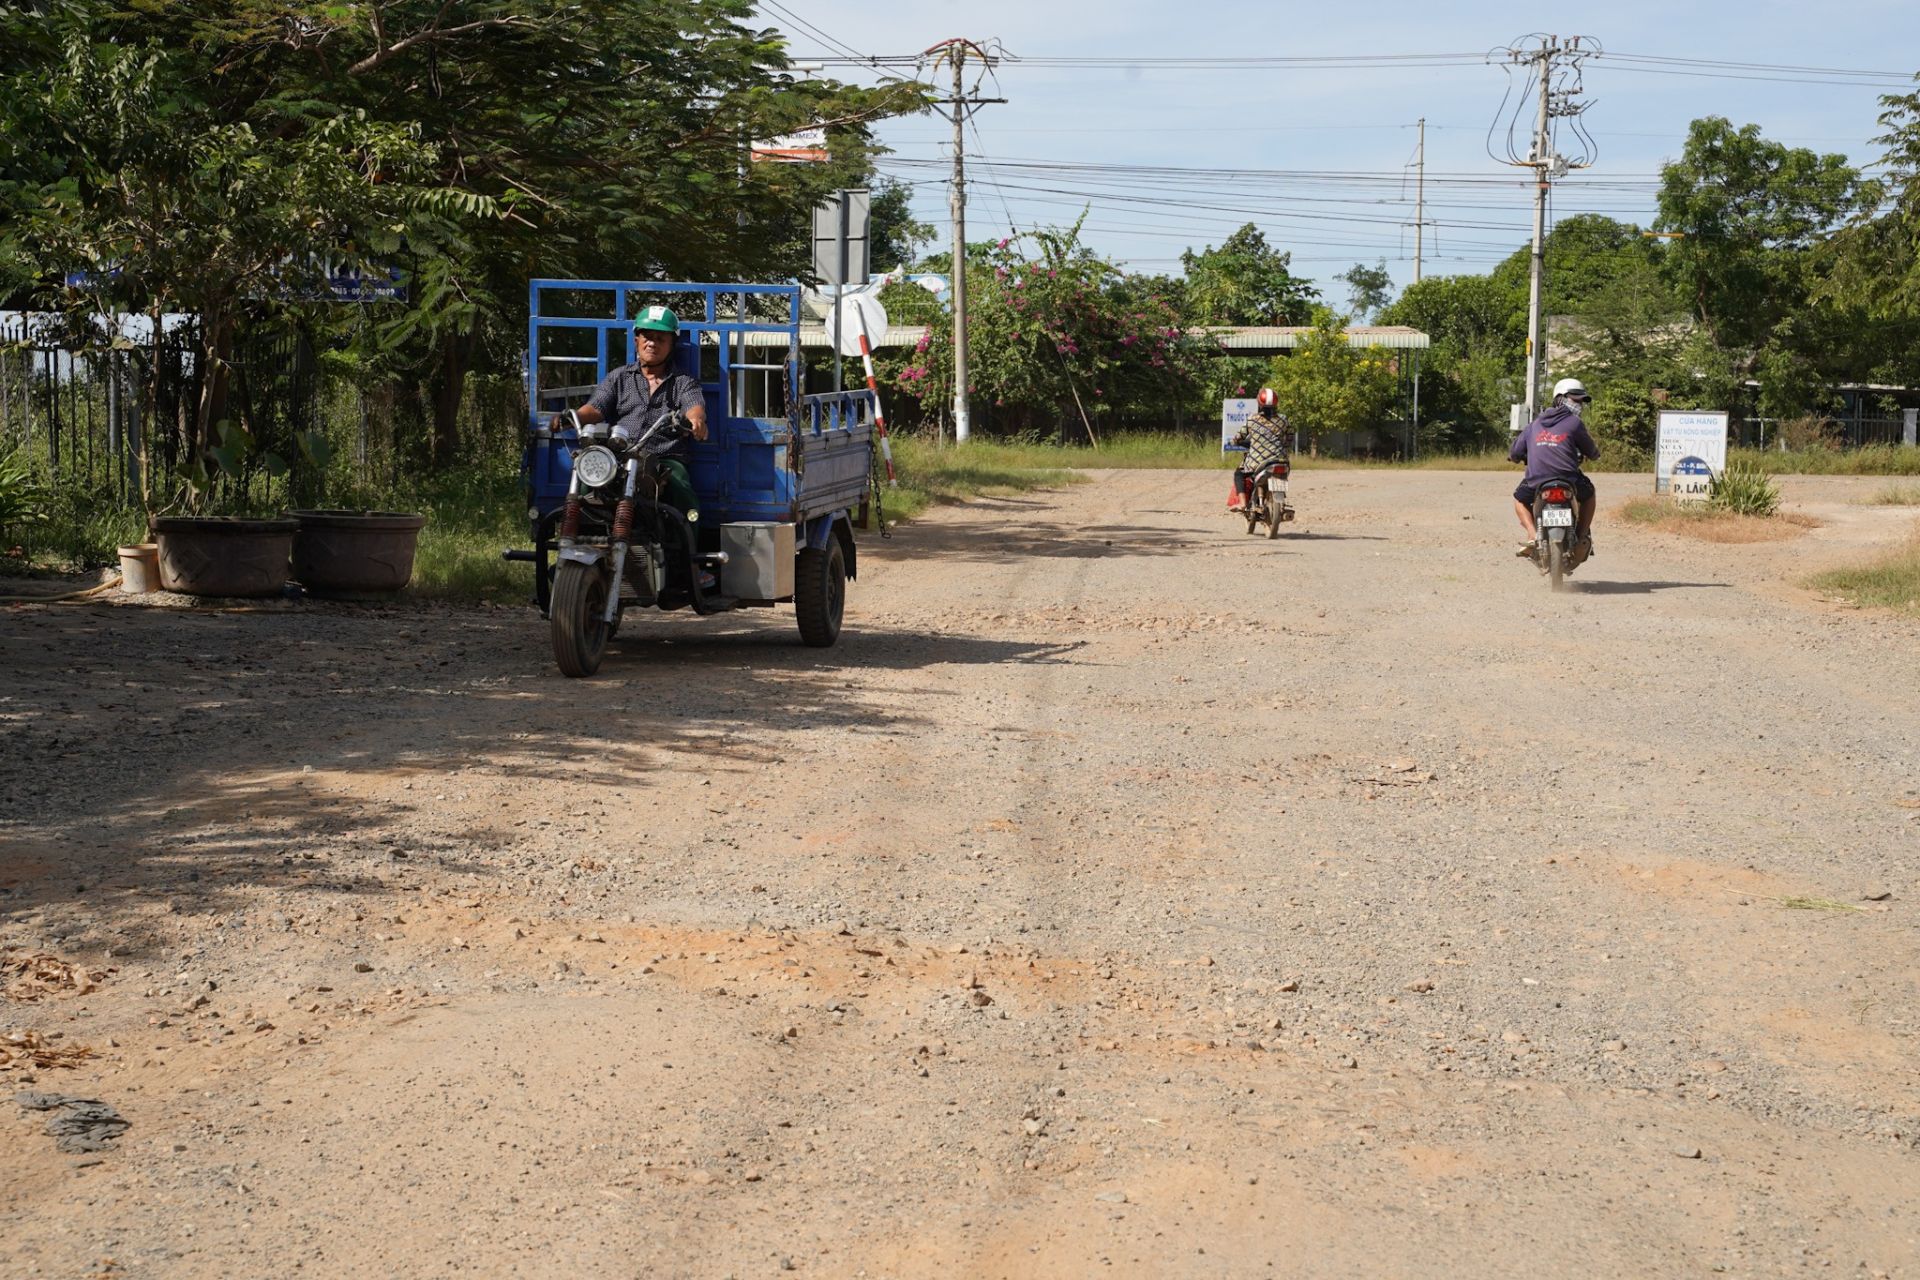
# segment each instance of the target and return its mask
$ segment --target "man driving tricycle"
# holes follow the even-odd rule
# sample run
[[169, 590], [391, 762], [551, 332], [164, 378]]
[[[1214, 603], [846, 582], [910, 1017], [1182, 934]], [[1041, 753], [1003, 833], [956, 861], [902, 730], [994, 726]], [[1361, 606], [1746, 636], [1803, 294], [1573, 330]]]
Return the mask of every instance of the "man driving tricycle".
[[[548, 427], [558, 431], [572, 414], [582, 426], [610, 422], [617, 439], [633, 438], [669, 414], [680, 414], [688, 425], [691, 440], [704, 441], [708, 434], [707, 411], [700, 383], [690, 375], [672, 370], [670, 363], [680, 327], [676, 313], [664, 305], [645, 306], [633, 326], [634, 362], [618, 367], [601, 380], [584, 406], [554, 414]], [[698, 499], [684, 460], [685, 442], [679, 443], [662, 460], [665, 500], [697, 523]]]

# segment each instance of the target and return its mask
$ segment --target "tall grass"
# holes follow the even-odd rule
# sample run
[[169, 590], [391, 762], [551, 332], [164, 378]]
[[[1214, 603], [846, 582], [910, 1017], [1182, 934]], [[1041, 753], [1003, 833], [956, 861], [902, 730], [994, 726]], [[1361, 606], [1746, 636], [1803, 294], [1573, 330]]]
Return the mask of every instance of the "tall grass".
[[472, 601], [518, 602], [531, 596], [533, 566], [501, 560], [504, 548], [531, 546], [525, 500], [516, 472], [503, 469], [461, 471], [436, 477], [396, 500], [395, 494], [356, 504], [426, 512], [427, 522], [419, 541], [411, 590], [418, 597]]
[[967, 460], [969, 465], [1010, 470], [1033, 469], [1212, 469], [1232, 466], [1232, 455], [1223, 455], [1216, 440], [1166, 432], [1128, 432], [1104, 437], [1099, 448], [1028, 440], [971, 439], [964, 448], [940, 445], [922, 435], [894, 436], [896, 459], [910, 456], [929, 466], [935, 457], [949, 456]]
[[1857, 605], [1879, 607], [1920, 615], [1920, 537], [1858, 565], [1823, 572], [1811, 578], [1808, 585]]
[[147, 541], [145, 513], [136, 508], [123, 508], [91, 486], [82, 482], [34, 483], [30, 511], [7, 527], [8, 543], [18, 545], [25, 555], [24, 567], [34, 571], [64, 572], [87, 570], [114, 563], [118, 545]]
[[1729, 462], [1743, 462], [1770, 474], [1827, 475], [1875, 475], [1908, 476], [1920, 475], [1920, 448], [1898, 445], [1871, 445], [1855, 449], [1815, 448], [1782, 451], [1737, 447], [1729, 451]]
[[41, 493], [23, 449], [0, 447], [0, 537], [19, 534], [41, 518]]
[[1075, 483], [1084, 479], [1061, 461], [1063, 455], [1089, 452], [1057, 446], [971, 442], [964, 448], [943, 447], [923, 438], [906, 436], [895, 439], [893, 449], [899, 484], [883, 493], [883, 506], [887, 519], [911, 519], [940, 501], [991, 494], [1005, 494]]

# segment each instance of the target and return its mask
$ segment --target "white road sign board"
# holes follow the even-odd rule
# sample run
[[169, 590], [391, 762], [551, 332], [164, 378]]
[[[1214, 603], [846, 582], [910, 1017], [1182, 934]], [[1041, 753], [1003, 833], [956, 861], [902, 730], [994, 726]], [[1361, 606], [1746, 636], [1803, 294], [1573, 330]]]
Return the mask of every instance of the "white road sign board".
[[[1655, 493], [1668, 493], [1685, 500], [1705, 496], [1700, 463], [1710, 476], [1717, 476], [1726, 467], [1728, 416], [1727, 412], [1661, 411], [1659, 415], [1655, 465]], [[1674, 483], [1676, 468], [1680, 470], [1682, 482], [1678, 491]]]
[[1257, 400], [1253, 398], [1230, 398], [1223, 400], [1221, 445], [1223, 452], [1229, 448], [1234, 437], [1240, 433], [1257, 410]]

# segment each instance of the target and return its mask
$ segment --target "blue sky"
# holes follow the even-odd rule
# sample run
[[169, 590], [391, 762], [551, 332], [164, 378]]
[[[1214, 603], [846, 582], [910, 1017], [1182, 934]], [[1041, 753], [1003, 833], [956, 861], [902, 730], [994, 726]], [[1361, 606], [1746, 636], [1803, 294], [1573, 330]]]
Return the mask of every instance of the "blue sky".
[[[1489, 159], [1485, 141], [1509, 82], [1500, 66], [1238, 69], [1201, 66], [1031, 67], [1007, 60], [981, 91], [1010, 101], [981, 109], [967, 145], [988, 161], [970, 174], [969, 239], [1072, 218], [1090, 202], [1088, 242], [1142, 271], [1176, 271], [1181, 250], [1217, 242], [1242, 222], [1253, 221], [1337, 302], [1345, 290], [1329, 277], [1357, 261], [1384, 259], [1399, 285], [1412, 279], [1414, 121], [1427, 118], [1428, 221], [1425, 275], [1484, 270], [1527, 237], [1531, 211], [1523, 174]], [[1821, 5], [1760, 2], [1518, 6], [1483, 3], [1265, 4], [1215, 0], [1146, 4], [1058, 0], [939, 2], [781, 0], [781, 7], [847, 48], [868, 55], [913, 54], [946, 37], [998, 38], [1016, 56], [1193, 57], [1481, 53], [1539, 31], [1595, 37], [1609, 53], [1896, 72], [1920, 71], [1920, 4], [1870, 0]], [[1873, 162], [1879, 87], [1648, 72], [1601, 56], [1585, 67], [1586, 124], [1599, 145], [1598, 163], [1556, 191], [1555, 216], [1591, 209], [1647, 223], [1660, 164], [1678, 154], [1690, 119], [1717, 113], [1793, 144]], [[916, 208], [945, 241], [949, 125], [931, 116], [883, 124], [878, 136], [898, 154], [890, 170], [918, 180]], [[1088, 175], [1045, 168], [1056, 163], [1260, 170], [1355, 177], [1287, 177], [1254, 183], [1185, 179], [1173, 173]], [[824, 41], [770, 6], [761, 20], [790, 34], [795, 56], [826, 50]], [[870, 82], [873, 75], [834, 66], [826, 74]]]

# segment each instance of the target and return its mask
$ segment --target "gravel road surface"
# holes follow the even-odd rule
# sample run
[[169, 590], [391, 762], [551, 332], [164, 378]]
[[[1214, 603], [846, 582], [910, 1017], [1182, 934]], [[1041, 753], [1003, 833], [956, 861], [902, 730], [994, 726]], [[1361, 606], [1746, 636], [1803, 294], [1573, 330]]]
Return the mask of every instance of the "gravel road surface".
[[[833, 651], [800, 648], [788, 609], [719, 620], [631, 617], [597, 680], [560, 679], [531, 611], [305, 605], [222, 611], [109, 603], [0, 612], [0, 1055], [0, 1276], [1039, 1276], [1920, 1274], [1920, 622], [1821, 602], [1796, 584], [1811, 570], [1907, 535], [1914, 513], [1858, 505], [1875, 481], [1794, 481], [1788, 497], [1823, 526], [1782, 542], [1730, 547], [1600, 523], [1598, 554], [1559, 596], [1515, 559], [1505, 474], [1302, 470], [1298, 524], [1271, 543], [1220, 512], [1221, 475], [1117, 472], [1065, 490], [956, 506], [863, 547], [845, 635]], [[32, 1089], [107, 1103], [130, 1126], [101, 1151], [67, 1155], [12, 1094]]]

